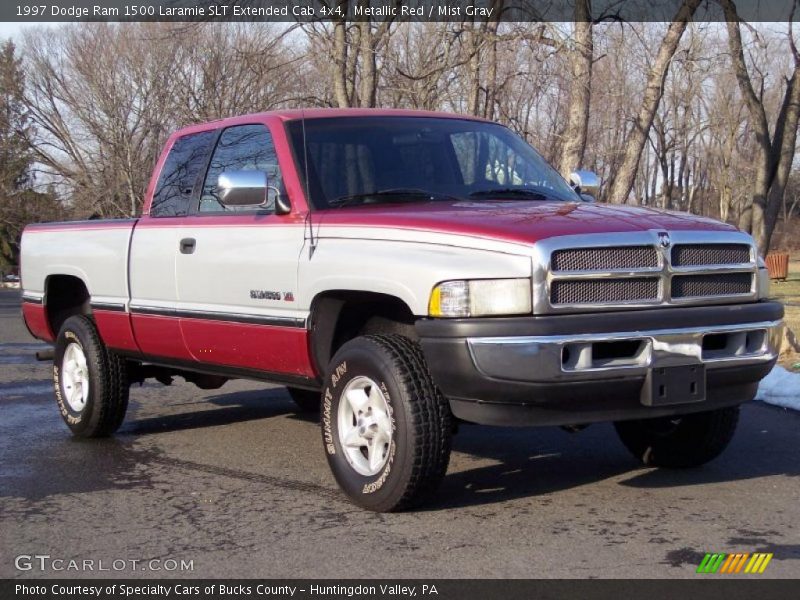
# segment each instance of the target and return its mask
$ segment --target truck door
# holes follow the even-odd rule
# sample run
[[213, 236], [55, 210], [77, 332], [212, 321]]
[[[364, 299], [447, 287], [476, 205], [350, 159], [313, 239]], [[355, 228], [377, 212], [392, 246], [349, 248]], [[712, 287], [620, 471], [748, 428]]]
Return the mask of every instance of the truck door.
[[[176, 257], [177, 305], [183, 337], [194, 360], [204, 363], [285, 375], [313, 376], [307, 346], [306, 311], [296, 307], [298, 260], [304, 244], [304, 220], [300, 215], [275, 215], [275, 201], [279, 194], [285, 194], [280, 167], [271, 133], [266, 125], [259, 123], [227, 127], [221, 134], [211, 157], [194, 214], [185, 220], [180, 235], [184, 245]], [[220, 203], [217, 188], [218, 179], [224, 171], [266, 171], [269, 189], [267, 205], [256, 209], [249, 207], [227, 208]]]
[[183, 221], [191, 210], [193, 190], [208, 160], [217, 132], [212, 130], [180, 136], [174, 140], [163, 163], [155, 189], [149, 215], [139, 220], [132, 236], [129, 263], [131, 321], [137, 344], [146, 356], [192, 360], [184, 343], [177, 314], [177, 293], [175, 271], [176, 256], [180, 247]]

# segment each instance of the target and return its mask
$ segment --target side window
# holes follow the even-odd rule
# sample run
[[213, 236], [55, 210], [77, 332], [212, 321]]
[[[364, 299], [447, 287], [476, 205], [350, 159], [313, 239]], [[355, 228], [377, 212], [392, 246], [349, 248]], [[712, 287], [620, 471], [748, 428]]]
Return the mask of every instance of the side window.
[[277, 194], [283, 194], [283, 184], [273, 141], [269, 130], [262, 124], [228, 127], [222, 134], [213, 153], [203, 187], [199, 208], [200, 212], [241, 211], [252, 211], [253, 207], [226, 207], [219, 202], [217, 186], [219, 175], [225, 171], [242, 171], [253, 170], [266, 172], [269, 189], [267, 206], [258, 210], [273, 212]]
[[171, 148], [161, 172], [154, 194], [149, 214], [154, 217], [166, 217], [183, 216], [189, 213], [192, 191], [195, 183], [205, 163], [216, 133], [212, 130], [200, 133], [183, 136], [176, 140]]

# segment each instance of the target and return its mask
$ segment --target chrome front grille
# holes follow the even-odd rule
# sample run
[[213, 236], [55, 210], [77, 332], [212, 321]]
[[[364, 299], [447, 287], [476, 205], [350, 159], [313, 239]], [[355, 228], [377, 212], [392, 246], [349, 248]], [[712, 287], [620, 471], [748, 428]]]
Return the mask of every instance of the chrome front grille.
[[672, 250], [672, 265], [677, 267], [688, 266], [723, 265], [744, 264], [751, 262], [750, 247], [742, 244], [684, 244], [675, 246]]
[[752, 288], [753, 275], [749, 273], [725, 273], [721, 274], [681, 275], [673, 276], [671, 284], [672, 298], [698, 298], [712, 296], [731, 296], [749, 294]]
[[554, 251], [551, 258], [551, 269], [555, 272], [576, 271], [631, 270], [645, 268], [654, 268], [658, 266], [658, 253], [653, 246], [619, 246], [607, 248], [573, 248]]
[[757, 255], [750, 237], [740, 232], [668, 232], [655, 230], [642, 232], [580, 235], [550, 238], [536, 243], [534, 258], [534, 310], [538, 313], [601, 310], [668, 305], [709, 304], [755, 300], [757, 295]]
[[659, 294], [659, 278], [629, 278], [625, 279], [564, 280], [554, 281], [551, 290], [551, 302], [556, 305], [561, 304], [573, 305], [584, 304], [611, 303], [637, 301], [652, 301], [657, 299]]

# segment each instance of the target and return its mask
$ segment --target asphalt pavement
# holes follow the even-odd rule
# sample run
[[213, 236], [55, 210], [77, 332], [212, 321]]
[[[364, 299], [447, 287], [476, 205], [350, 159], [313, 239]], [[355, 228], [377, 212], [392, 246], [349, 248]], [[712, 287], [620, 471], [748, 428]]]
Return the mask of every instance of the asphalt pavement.
[[338, 491], [325, 460], [316, 421], [297, 414], [284, 388], [245, 381], [229, 382], [218, 391], [202, 391], [180, 380], [168, 388], [152, 382], [132, 389], [127, 421], [112, 439], [84, 441], [72, 438], [58, 413], [52, 391], [50, 364], [35, 361], [34, 352], [44, 346], [30, 337], [20, 319], [19, 291], [1, 290], [0, 303], [0, 577], [128, 577], [537, 578], [541, 577], [660, 578], [726, 577], [694, 573], [705, 552], [769, 552], [775, 555], [762, 577], [800, 577], [800, 414], [755, 403], [745, 405], [736, 439], [722, 457], [698, 470], [672, 471], [640, 468], [623, 447], [609, 424], [596, 425], [574, 435], [555, 428], [521, 429], [462, 426], [456, 438], [449, 471], [435, 503], [412, 513], [372, 515], [349, 504]]

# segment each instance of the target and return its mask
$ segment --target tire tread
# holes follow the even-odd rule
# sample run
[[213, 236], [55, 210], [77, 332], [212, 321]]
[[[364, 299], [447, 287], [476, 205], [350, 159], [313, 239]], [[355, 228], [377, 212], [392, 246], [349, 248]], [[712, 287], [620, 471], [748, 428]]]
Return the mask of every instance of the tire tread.
[[[353, 499], [366, 508], [383, 512], [392, 512], [410, 509], [426, 501], [438, 487], [446, 473], [450, 457], [452, 433], [452, 419], [449, 404], [435, 385], [429, 371], [420, 345], [408, 337], [398, 334], [369, 334], [355, 339], [348, 343], [370, 344], [374, 349], [373, 353], [386, 361], [399, 385], [405, 389], [410, 400], [405, 408], [408, 421], [409, 438], [413, 445], [409, 450], [410, 459], [409, 474], [401, 493], [374, 505], [357, 498]], [[333, 363], [338, 362], [335, 356]]]
[[696, 413], [684, 416], [674, 431], [665, 435], [653, 432], [648, 426], [647, 420], [629, 421], [615, 423], [615, 428], [623, 444], [632, 454], [644, 464], [650, 466], [670, 468], [690, 468], [699, 466], [712, 460], [721, 454], [733, 438], [739, 417], [739, 407], [735, 406], [701, 413]]
[[75, 315], [65, 321], [59, 333], [60, 340], [66, 330], [78, 330], [79, 337], [88, 338], [88, 344], [82, 342], [84, 352], [92, 370], [97, 374], [97, 381], [92, 381], [93, 389], [91, 388], [93, 412], [88, 423], [74, 432], [77, 436], [89, 438], [106, 437], [114, 433], [122, 424], [127, 410], [129, 395], [129, 383], [127, 365], [125, 360], [108, 349], [103, 343], [94, 323], [89, 317], [82, 315]]

